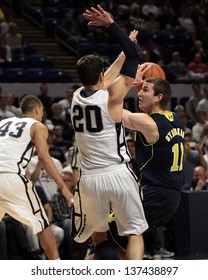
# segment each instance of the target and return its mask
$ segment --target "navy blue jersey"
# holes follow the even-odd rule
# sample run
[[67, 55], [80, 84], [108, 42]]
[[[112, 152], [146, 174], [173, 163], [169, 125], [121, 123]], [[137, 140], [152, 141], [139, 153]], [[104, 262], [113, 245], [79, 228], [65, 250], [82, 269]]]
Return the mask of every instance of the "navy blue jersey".
[[166, 112], [165, 114], [156, 113], [149, 116], [156, 122], [158, 129], [159, 139], [153, 144], [148, 144], [144, 136], [140, 132], [136, 132], [136, 140], [135, 144], [136, 150], [136, 156], [137, 162], [141, 176], [141, 180], [144, 184], [158, 186], [166, 188], [181, 189], [183, 184], [183, 166], [184, 148], [183, 144], [184, 136], [184, 127], [178, 116], [174, 113], [170, 112]]

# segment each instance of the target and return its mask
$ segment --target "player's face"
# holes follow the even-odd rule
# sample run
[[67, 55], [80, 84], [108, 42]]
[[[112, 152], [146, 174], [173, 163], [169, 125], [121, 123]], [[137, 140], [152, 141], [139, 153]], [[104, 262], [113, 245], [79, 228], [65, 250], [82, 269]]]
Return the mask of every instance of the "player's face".
[[145, 82], [142, 87], [142, 89], [138, 92], [139, 104], [139, 108], [143, 111], [149, 114], [151, 113], [154, 108], [155, 102], [154, 89], [153, 91], [154, 84], [146, 82]]

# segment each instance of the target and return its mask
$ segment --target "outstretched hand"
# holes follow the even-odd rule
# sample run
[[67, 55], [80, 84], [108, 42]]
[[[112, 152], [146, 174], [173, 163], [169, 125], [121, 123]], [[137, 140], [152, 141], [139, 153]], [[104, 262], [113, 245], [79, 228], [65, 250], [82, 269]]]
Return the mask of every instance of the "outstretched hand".
[[97, 5], [97, 9], [93, 7], [91, 7], [89, 11], [88, 8], [83, 14], [83, 16], [87, 19], [91, 21], [88, 24], [88, 26], [102, 26], [109, 27], [114, 21], [110, 15], [110, 14], [105, 11], [100, 5]]
[[149, 68], [150, 70], [151, 64], [152, 63], [146, 62], [142, 64], [137, 65], [139, 66], [138, 67], [134, 83], [132, 84], [139, 90], [141, 89], [143, 84], [145, 81], [145, 73]]

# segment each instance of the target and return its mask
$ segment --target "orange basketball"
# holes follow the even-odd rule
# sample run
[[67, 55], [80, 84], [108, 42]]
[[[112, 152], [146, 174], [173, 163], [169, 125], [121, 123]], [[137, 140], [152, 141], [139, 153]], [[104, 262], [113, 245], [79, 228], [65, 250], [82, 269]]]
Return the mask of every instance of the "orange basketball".
[[151, 63], [151, 67], [144, 73], [144, 77], [143, 78], [145, 79], [151, 77], [161, 78], [165, 80], [166, 78], [164, 71], [160, 65], [156, 64], [151, 62], [150, 65]]
[[166, 78], [164, 70], [163, 71], [162, 67], [155, 63], [151, 62], [147, 62], [144, 64], [148, 64], [148, 68], [150, 64], [150, 68], [144, 72], [144, 73], [143, 77], [140, 77], [138, 73], [138, 78], [136, 74], [136, 76], [134, 85], [137, 89], [139, 92], [142, 88], [142, 83], [139, 83], [138, 85], [137, 81], [143, 80], [143, 81], [148, 78], [152, 77], [161, 78], [165, 80]]

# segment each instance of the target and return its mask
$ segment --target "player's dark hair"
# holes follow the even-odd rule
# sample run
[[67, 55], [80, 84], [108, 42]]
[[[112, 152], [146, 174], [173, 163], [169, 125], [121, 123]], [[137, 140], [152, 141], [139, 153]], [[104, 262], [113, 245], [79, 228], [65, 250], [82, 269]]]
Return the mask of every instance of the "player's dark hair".
[[23, 114], [30, 112], [36, 107], [38, 106], [42, 106], [42, 103], [39, 98], [33, 95], [27, 95], [23, 97], [20, 103], [20, 107], [22, 111]]
[[99, 75], [103, 72], [104, 74], [104, 61], [101, 57], [94, 55], [86, 55], [78, 60], [77, 65], [77, 72], [80, 80], [83, 84], [85, 86], [89, 86], [97, 84], [99, 79]]
[[163, 94], [163, 97], [160, 102], [160, 108], [165, 110], [167, 107], [167, 105], [171, 98], [172, 94], [171, 88], [169, 83], [168, 81], [161, 78], [149, 77], [151, 78], [147, 78], [146, 81], [147, 82], [154, 84], [154, 88], [153, 86], [154, 92], [154, 96], [156, 96], [161, 93]]

